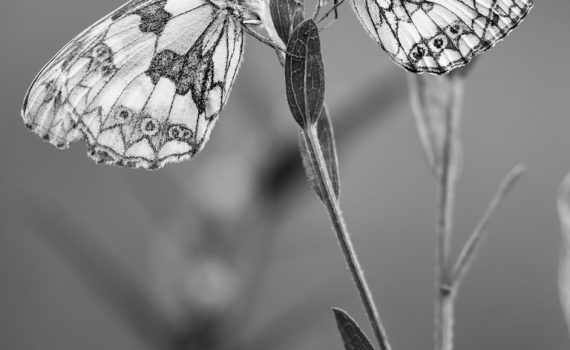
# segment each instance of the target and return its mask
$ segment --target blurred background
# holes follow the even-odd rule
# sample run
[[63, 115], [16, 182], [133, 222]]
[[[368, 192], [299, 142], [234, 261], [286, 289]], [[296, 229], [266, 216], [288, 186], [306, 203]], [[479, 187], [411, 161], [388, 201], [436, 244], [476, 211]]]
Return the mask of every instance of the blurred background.
[[[205, 150], [195, 159], [151, 173], [96, 164], [86, 156], [86, 146], [79, 142], [66, 151], [57, 150], [26, 130], [20, 116], [21, 101], [36, 72], [74, 35], [119, 5], [123, 1], [19, 0], [0, 3], [0, 104], [4, 113], [0, 131], [0, 350], [89, 349], [342, 349], [330, 307], [346, 308], [370, 335], [369, 328], [323, 207], [303, 179], [296, 147], [296, 130], [286, 103], [282, 73], [274, 52], [249, 37], [243, 64], [229, 102]], [[522, 26], [477, 62], [467, 82], [462, 129], [465, 162], [458, 192], [454, 254], [474, 227], [503, 176], [518, 162], [528, 163], [528, 172], [492, 220], [489, 236], [459, 293], [456, 323], [457, 349], [567, 349], [570, 345], [557, 294], [556, 273], [560, 234], [555, 204], [557, 187], [570, 168], [569, 58], [570, 4], [567, 0], [539, 1]], [[394, 350], [432, 348], [435, 199], [436, 187], [425, 160], [409, 106], [405, 72], [396, 67], [361, 28], [347, 3], [339, 20], [322, 34], [327, 83], [326, 97], [338, 140], [343, 209]]]

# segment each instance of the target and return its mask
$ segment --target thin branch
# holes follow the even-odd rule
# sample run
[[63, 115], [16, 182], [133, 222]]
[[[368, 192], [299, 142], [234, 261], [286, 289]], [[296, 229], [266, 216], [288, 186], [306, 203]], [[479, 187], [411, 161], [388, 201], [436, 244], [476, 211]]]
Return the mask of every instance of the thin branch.
[[454, 306], [455, 295], [450, 288], [450, 271], [449, 254], [453, 229], [453, 219], [456, 185], [461, 161], [459, 131], [459, 122], [461, 114], [461, 106], [463, 91], [463, 82], [456, 82], [450, 92], [453, 95], [445, 108], [445, 131], [441, 161], [441, 167], [438, 173], [438, 218], [436, 230], [437, 240], [436, 250], [437, 262], [435, 281], [436, 285], [435, 328], [435, 350], [453, 350], [453, 342]]
[[473, 262], [475, 257], [481, 246], [489, 222], [492, 216], [517, 182], [524, 173], [526, 169], [525, 164], [519, 164], [512, 169], [506, 176], [500, 185], [497, 191], [488, 206], [483, 216], [462, 249], [454, 266], [451, 280], [451, 284], [454, 289], [457, 289]]
[[340, 246], [358, 291], [372, 328], [381, 350], [391, 350], [386, 333], [381, 321], [372, 296], [356, 254], [337, 199], [333, 187], [319, 142], [316, 127], [315, 125], [310, 125], [304, 132], [305, 139], [316, 166], [316, 174], [319, 178], [323, 186], [325, 203], [335, 231]]
[[270, 47], [281, 53], [286, 54], [287, 52], [285, 48], [283, 43], [278, 43], [271, 39], [269, 39], [258, 33], [247, 25], [243, 25], [244, 30], [253, 37], [262, 43], [269, 46]]

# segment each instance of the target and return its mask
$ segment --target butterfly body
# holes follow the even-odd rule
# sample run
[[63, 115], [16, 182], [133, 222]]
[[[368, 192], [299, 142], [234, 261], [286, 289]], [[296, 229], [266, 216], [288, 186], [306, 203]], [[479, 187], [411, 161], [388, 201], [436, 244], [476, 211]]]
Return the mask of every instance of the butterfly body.
[[133, 0], [93, 25], [67, 44], [41, 71], [32, 84], [25, 99], [22, 113], [26, 126], [59, 148], [67, 148], [72, 141], [83, 139], [89, 144], [89, 154], [98, 162], [157, 170], [166, 163], [179, 161], [193, 156], [203, 147], [227, 99], [242, 59], [244, 47], [242, 21], [256, 19], [241, 3], [225, 0]]
[[367, 31], [398, 65], [412, 72], [420, 73], [425, 72], [436, 74], [444, 74], [467, 63], [475, 56], [488, 49], [503, 38], [521, 22], [533, 6], [533, 0], [353, 0], [353, 7], [359, 19]]

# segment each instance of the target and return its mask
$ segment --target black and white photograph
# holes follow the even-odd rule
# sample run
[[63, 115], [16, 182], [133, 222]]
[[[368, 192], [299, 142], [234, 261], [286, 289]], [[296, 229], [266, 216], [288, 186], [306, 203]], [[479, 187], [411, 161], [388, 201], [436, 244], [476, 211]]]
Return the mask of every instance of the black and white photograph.
[[0, 350], [391, 350], [570, 349], [570, 1], [562, 0], [0, 0], [0, 158]]

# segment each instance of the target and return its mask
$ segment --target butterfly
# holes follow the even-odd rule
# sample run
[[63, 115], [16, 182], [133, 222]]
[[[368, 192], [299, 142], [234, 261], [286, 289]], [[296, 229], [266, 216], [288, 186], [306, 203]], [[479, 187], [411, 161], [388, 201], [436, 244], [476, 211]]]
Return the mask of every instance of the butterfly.
[[420, 73], [426, 72], [436, 74], [443, 74], [466, 64], [475, 56], [489, 49], [513, 30], [527, 15], [533, 4], [533, 0], [352, 0], [353, 8], [358, 18], [368, 33], [388, 54], [395, 63], [411, 72]]
[[244, 47], [244, 28], [248, 25], [260, 25], [260, 18], [253, 7], [247, 8], [240, 2], [229, 0], [131, 0], [84, 31], [67, 44], [38, 74], [27, 92], [22, 109], [22, 116], [28, 128], [59, 148], [67, 148], [71, 142], [82, 139], [87, 142], [90, 156], [98, 162], [138, 168], [157, 169], [170, 162], [178, 162], [191, 157], [201, 150], [208, 138], [220, 112], [226, 103], [242, 59]]

